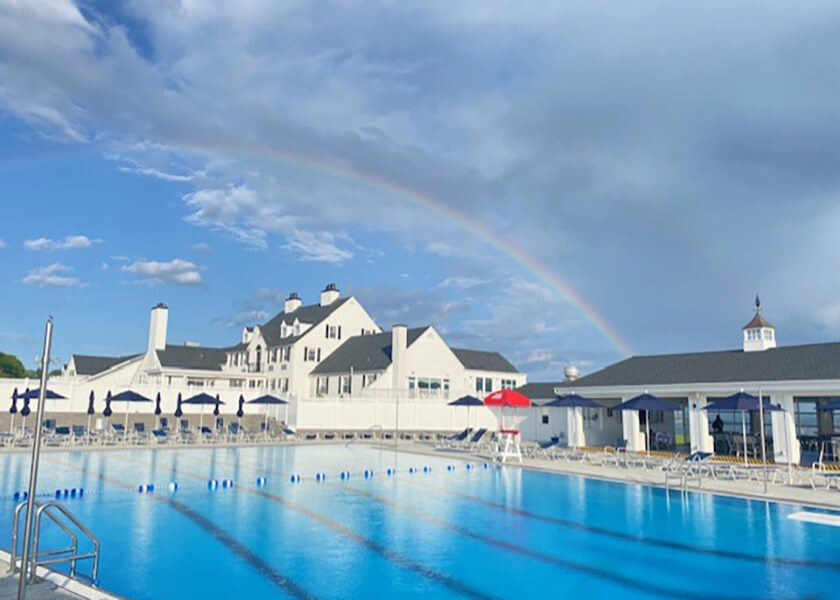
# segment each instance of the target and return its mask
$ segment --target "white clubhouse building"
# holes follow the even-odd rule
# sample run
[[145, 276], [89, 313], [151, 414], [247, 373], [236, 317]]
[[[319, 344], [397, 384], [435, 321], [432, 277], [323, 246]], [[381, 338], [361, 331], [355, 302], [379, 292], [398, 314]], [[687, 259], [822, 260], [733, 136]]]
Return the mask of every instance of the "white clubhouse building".
[[[432, 325], [411, 328], [397, 324], [385, 332], [354, 297], [342, 297], [335, 284], [328, 284], [316, 303], [305, 305], [294, 292], [284, 303], [284, 310], [263, 324], [245, 327], [238, 343], [227, 347], [207, 347], [192, 343], [172, 344], [167, 341], [168, 307], [161, 303], [152, 308], [146, 352], [113, 357], [73, 354], [64, 368], [62, 376], [50, 379], [50, 388], [70, 397], [70, 402], [55, 401], [56, 411], [85, 412], [90, 391], [95, 392], [98, 413], [106, 393], [132, 389], [152, 398], [161, 392], [163, 413], [171, 415], [179, 392], [184, 398], [203, 391], [222, 399], [222, 415], [234, 414], [240, 394], [247, 399], [269, 393], [289, 401], [289, 406], [271, 414], [303, 429], [365, 429], [376, 426], [388, 429], [400, 422], [400, 429], [446, 429], [465, 424], [466, 411], [446, 406], [448, 402], [468, 393], [482, 398], [497, 389], [521, 387], [527, 378], [499, 353], [450, 347]], [[477, 416], [476, 424], [494, 424], [489, 414]], [[150, 406], [131, 406], [132, 411], [152, 412]], [[195, 407], [183, 407], [185, 413], [195, 412]], [[0, 391], [6, 395], [9, 380]]]
[[[651, 412], [651, 446], [665, 449], [696, 450], [726, 454], [741, 453], [741, 413], [720, 413], [721, 431], [714, 432], [711, 424], [719, 413], [703, 409], [708, 403], [743, 390], [755, 396], [761, 395], [784, 410], [766, 414], [765, 431], [770, 451], [779, 462], [799, 463], [806, 451], [812, 459], [822, 446], [830, 458], [840, 458], [840, 414], [817, 410], [820, 405], [840, 396], [840, 342], [777, 347], [775, 328], [763, 317], [757, 298], [755, 315], [742, 329], [742, 348], [734, 350], [631, 357], [578, 379], [576, 370], [567, 369], [568, 376], [562, 381], [528, 384], [519, 389], [537, 403], [549, 401], [559, 395], [574, 392], [604, 405], [603, 409], [537, 408], [525, 431], [533, 438], [546, 439], [557, 436], [576, 446], [610, 445], [625, 439], [629, 450], [643, 450], [646, 446], [645, 414], [633, 411], [618, 411], [610, 408], [645, 392], [674, 401], [682, 408], [677, 412]], [[757, 412], [745, 415], [750, 453], [759, 454], [760, 420]]]

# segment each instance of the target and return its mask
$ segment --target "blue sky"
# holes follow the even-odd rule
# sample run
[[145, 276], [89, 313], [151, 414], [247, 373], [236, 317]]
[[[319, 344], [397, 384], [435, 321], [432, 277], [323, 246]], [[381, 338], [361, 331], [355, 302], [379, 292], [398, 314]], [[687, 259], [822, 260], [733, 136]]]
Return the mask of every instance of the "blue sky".
[[56, 317], [56, 355], [135, 352], [145, 346], [149, 308], [160, 300], [170, 305], [170, 340], [219, 345], [236, 342], [241, 326], [267, 319], [291, 290], [311, 302], [328, 281], [359, 297], [382, 325], [434, 323], [452, 344], [502, 351], [533, 378], [557, 378], [569, 362], [589, 370], [621, 358], [621, 352], [563, 292], [484, 239], [488, 235], [562, 280], [638, 354], [736, 347], [757, 291], [783, 344], [835, 340], [840, 333], [840, 280], [833, 276], [840, 258], [838, 197], [840, 9], [833, 3], [715, 2], [690, 7], [643, 0], [605, 7], [593, 2], [265, 2], [0, 2], [0, 275], [6, 292], [0, 302], [0, 348], [33, 363], [46, 315]]

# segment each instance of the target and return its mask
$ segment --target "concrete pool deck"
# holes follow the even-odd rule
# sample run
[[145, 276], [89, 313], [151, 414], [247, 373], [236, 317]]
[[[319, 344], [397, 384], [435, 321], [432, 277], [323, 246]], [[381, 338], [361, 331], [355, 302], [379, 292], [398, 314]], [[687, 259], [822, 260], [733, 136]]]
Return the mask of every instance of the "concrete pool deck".
[[[38, 577], [35, 582], [27, 585], [26, 590], [26, 600], [124, 600], [119, 597], [107, 592], [94, 588], [55, 572], [39, 567], [38, 572]], [[17, 598], [19, 579], [19, 574], [9, 574], [9, 554], [0, 550], [0, 600], [11, 600]]]
[[[780, 502], [826, 509], [840, 510], [840, 489], [811, 488], [808, 471], [798, 473], [804, 476], [801, 484], [768, 483], [768, 492], [764, 494], [762, 481], [715, 479], [703, 476], [700, 487], [694, 480], [685, 489], [678, 482], [666, 487], [664, 472], [633, 467], [621, 467], [588, 463], [583, 461], [570, 462], [562, 460], [530, 459], [524, 458], [522, 463], [514, 462], [506, 465], [548, 472], [632, 484], [639, 484], [671, 489], [675, 493], [681, 493], [684, 489], [688, 492], [705, 493], [767, 501]], [[475, 454], [465, 451], [436, 449], [428, 444], [400, 442], [399, 450], [423, 455], [475, 461], [488, 461], [492, 458], [486, 454]]]

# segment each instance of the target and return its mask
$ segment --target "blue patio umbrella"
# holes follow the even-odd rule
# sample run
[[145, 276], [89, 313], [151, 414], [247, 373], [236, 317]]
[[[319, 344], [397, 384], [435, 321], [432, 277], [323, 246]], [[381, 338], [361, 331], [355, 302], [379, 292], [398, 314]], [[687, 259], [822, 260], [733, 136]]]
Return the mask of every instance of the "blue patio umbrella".
[[[35, 399], [39, 398], [40, 392], [40, 388], [35, 388], [37, 389], [31, 390], [27, 389], [23, 396], [24, 399]], [[55, 392], [49, 389], [48, 388], [45, 395], [45, 399], [53, 400], [56, 399], [66, 399], [66, 397]]]
[[244, 409], [243, 409], [245, 401], [244, 396], [240, 394], [238, 402], [238, 408], [236, 413], [237, 419], [237, 434], [241, 436], [241, 420], [244, 415]]
[[10, 407], [9, 412], [11, 416], [10, 421], [10, 427], [9, 432], [12, 433], [13, 431], [14, 420], [14, 416], [18, 411], [17, 405], [18, 395], [18, 389], [15, 387], [13, 391], [12, 398], [12, 402]]
[[220, 403], [219, 396], [217, 393], [216, 398], [217, 402], [216, 403], [213, 411], [213, 415], [215, 416], [219, 416], [220, 411], [219, 410]]
[[[603, 406], [591, 399], [579, 395], [573, 392], [559, 396], [553, 400], [543, 405], [545, 407], [558, 407], [573, 410], [577, 408], [603, 408]], [[579, 446], [579, 433], [577, 430], [577, 420], [575, 420], [575, 443]]]
[[835, 399], [825, 404], [818, 406], [817, 409], [819, 411], [831, 411], [840, 410], [840, 398], [835, 398]]
[[471, 420], [470, 416], [472, 407], [477, 406], [484, 406], [484, 402], [480, 399], [471, 395], [466, 395], [447, 403], [451, 406], [456, 406], [467, 407], [467, 425], [471, 427]]
[[183, 414], [182, 407], [182, 397], [180, 392], [177, 397], [176, 409], [174, 413], [175, 418], [179, 419], [181, 418]]
[[268, 427], [269, 411], [268, 406], [287, 405], [287, 401], [281, 398], [267, 394], [248, 401], [248, 404], [263, 405], [267, 407], [265, 412], [264, 431], [268, 435]]
[[23, 395], [24, 404], [20, 412], [21, 415], [24, 419], [24, 429], [25, 427], [25, 419], [31, 414], [31, 410], [29, 405], [30, 401], [29, 397]]
[[[706, 405], [704, 409], [708, 411], [741, 411], [742, 435], [745, 465], [748, 463], [747, 448], [746, 423], [745, 416], [747, 411], [782, 411], [781, 406], [772, 404], [763, 398], [759, 402], [759, 398], [745, 392], [742, 388], [739, 392], [718, 400]], [[761, 436], [762, 438], [762, 452], [764, 452], [763, 441], [764, 433], [762, 428]]]
[[151, 403], [152, 400], [132, 390], [126, 390], [115, 395], [111, 399], [112, 402], [125, 402], [125, 420], [124, 427], [127, 433], [128, 427], [128, 417], [130, 404], [135, 403]]
[[645, 411], [646, 415], [646, 443], [648, 456], [650, 452], [650, 423], [649, 412], [653, 410], [660, 411], [676, 411], [682, 409], [679, 405], [669, 400], [657, 397], [646, 392], [620, 404], [616, 408], [623, 411], [626, 410]]
[[183, 401], [183, 404], [199, 405], [201, 406], [200, 421], [200, 429], [203, 428], [203, 422], [204, 406], [209, 405], [217, 406], [220, 404], [225, 404], [217, 397], [219, 396], [214, 397], [209, 394], [202, 392], [191, 397]]

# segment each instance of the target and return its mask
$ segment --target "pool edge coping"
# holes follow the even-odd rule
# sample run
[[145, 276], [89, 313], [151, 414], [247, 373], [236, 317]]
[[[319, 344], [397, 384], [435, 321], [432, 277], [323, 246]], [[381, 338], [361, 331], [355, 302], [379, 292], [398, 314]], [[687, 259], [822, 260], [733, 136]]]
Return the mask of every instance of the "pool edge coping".
[[[104, 589], [92, 586], [63, 574], [49, 569], [43, 566], [38, 566], [36, 572], [36, 576], [54, 585], [58, 588], [68, 592], [86, 600], [130, 600], [125, 597], [117, 595]], [[10, 565], [10, 553], [0, 548], [0, 560]], [[14, 574], [9, 576], [16, 577]]]

